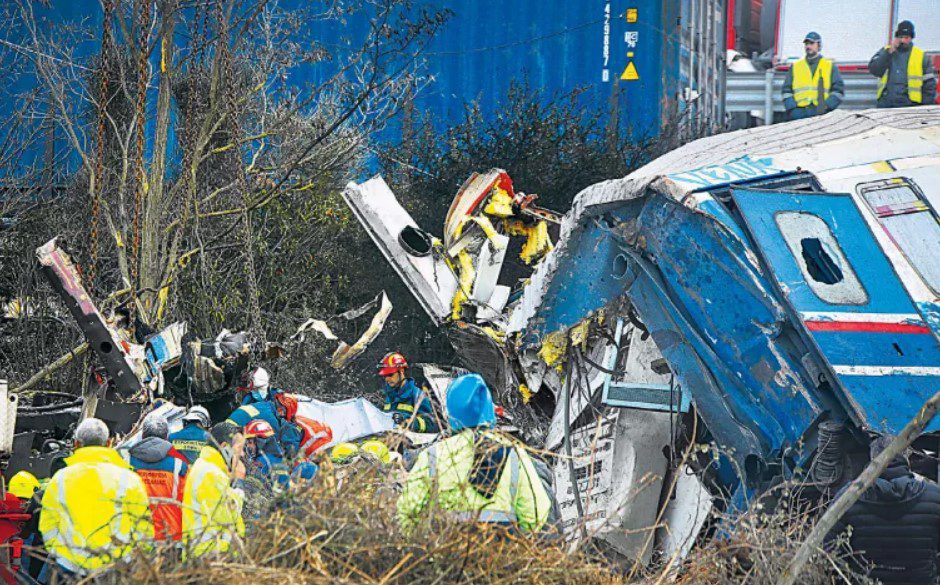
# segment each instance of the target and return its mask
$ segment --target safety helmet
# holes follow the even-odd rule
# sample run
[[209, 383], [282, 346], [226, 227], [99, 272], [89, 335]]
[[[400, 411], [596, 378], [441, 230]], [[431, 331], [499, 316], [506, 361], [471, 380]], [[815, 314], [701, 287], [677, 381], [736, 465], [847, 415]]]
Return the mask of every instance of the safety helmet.
[[345, 442], [335, 445], [332, 449], [330, 455], [332, 461], [338, 463], [343, 463], [347, 462], [359, 453], [359, 447], [352, 443]]
[[247, 425], [245, 425], [243, 433], [246, 439], [261, 438], [268, 438], [274, 436], [275, 432], [271, 425], [266, 420], [251, 420]]
[[378, 440], [370, 440], [363, 443], [360, 448], [363, 453], [367, 453], [374, 457], [383, 464], [388, 464], [390, 460], [390, 452], [388, 447], [382, 442]]
[[36, 477], [31, 473], [22, 469], [16, 473], [10, 480], [8, 486], [8, 491], [18, 498], [23, 499], [31, 498], [36, 490], [40, 489], [40, 483]]
[[206, 408], [197, 405], [190, 408], [181, 420], [195, 422], [206, 428], [208, 428], [211, 424], [210, 416]]
[[397, 352], [391, 352], [384, 356], [377, 366], [379, 376], [386, 376], [408, 367], [408, 362], [402, 354]]

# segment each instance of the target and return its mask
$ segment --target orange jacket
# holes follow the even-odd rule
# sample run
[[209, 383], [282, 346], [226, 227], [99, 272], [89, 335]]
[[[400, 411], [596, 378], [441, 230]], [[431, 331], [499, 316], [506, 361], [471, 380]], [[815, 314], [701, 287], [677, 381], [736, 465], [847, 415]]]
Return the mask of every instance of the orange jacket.
[[129, 451], [129, 462], [143, 482], [146, 491], [151, 500], [150, 507], [153, 517], [154, 535], [157, 540], [180, 540], [182, 531], [182, 510], [181, 505], [184, 492], [185, 480], [189, 467], [186, 457], [177, 451], [168, 441], [154, 437], [149, 437], [134, 445]]

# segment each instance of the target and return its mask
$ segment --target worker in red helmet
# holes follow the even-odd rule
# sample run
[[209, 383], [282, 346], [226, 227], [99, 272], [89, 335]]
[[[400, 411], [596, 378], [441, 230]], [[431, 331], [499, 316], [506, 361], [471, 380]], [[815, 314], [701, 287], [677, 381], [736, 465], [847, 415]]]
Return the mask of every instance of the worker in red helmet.
[[439, 429], [430, 398], [426, 392], [419, 388], [413, 379], [406, 376], [408, 362], [402, 354], [397, 352], [390, 352], [378, 363], [377, 372], [384, 380], [384, 401], [383, 410], [392, 414], [395, 423], [406, 425], [410, 431], [425, 433], [438, 433]]

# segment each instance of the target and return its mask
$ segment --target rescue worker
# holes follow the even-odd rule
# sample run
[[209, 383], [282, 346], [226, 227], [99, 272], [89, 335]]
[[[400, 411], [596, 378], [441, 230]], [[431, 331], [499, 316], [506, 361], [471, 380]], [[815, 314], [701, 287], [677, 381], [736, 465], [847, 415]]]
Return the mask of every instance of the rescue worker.
[[211, 420], [208, 412], [203, 406], [192, 406], [183, 417], [183, 428], [169, 435], [169, 440], [175, 449], [185, 457], [190, 465], [199, 457], [201, 451], [210, 441], [208, 430]]
[[159, 541], [173, 540], [178, 542], [181, 538], [182, 524], [182, 510], [180, 506], [182, 502], [186, 476], [189, 470], [189, 463], [185, 456], [176, 450], [168, 440], [168, 425], [165, 417], [152, 412], [142, 422], [142, 439], [127, 451], [128, 461], [142, 480], [150, 499], [155, 538]]
[[425, 510], [436, 503], [442, 510], [453, 513], [460, 519], [511, 526], [527, 532], [539, 532], [546, 525], [552, 506], [552, 495], [545, 489], [525, 448], [507, 436], [492, 429], [497, 420], [491, 394], [482, 377], [475, 373], [457, 377], [448, 388], [447, 407], [449, 423], [455, 435], [433, 445], [419, 454], [397, 503], [398, 518], [405, 530], [410, 529]]
[[262, 367], [257, 367], [247, 373], [246, 387], [240, 388], [244, 393], [240, 406], [230, 415], [226, 421], [241, 429], [253, 420], [260, 419], [266, 421], [277, 433], [280, 429], [280, 422], [277, 412], [276, 396], [281, 390], [270, 388], [270, 374]]
[[401, 353], [393, 352], [387, 354], [377, 366], [378, 373], [384, 380], [384, 398], [383, 411], [391, 413], [396, 424], [407, 424], [410, 431], [425, 433], [436, 433], [440, 431], [429, 396], [419, 388], [413, 379], [406, 376], [407, 361]]
[[244, 440], [244, 455], [247, 474], [265, 482], [270, 488], [279, 485], [286, 487], [289, 483], [290, 473], [284, 463], [284, 454], [276, 440], [273, 428], [265, 420], [255, 420], [248, 423], [243, 430]]
[[212, 445], [205, 446], [189, 473], [184, 490], [183, 507], [183, 538], [186, 544], [185, 552], [196, 557], [229, 551], [234, 538], [244, 536], [245, 528], [241, 513], [244, 502], [243, 482], [245, 477], [245, 469], [241, 462], [244, 439], [235, 426], [220, 422], [211, 429]]
[[275, 400], [277, 408], [277, 414], [281, 423], [281, 428], [277, 435], [277, 439], [288, 458], [308, 458], [332, 441], [332, 429], [324, 423], [303, 416], [298, 414], [298, 402], [295, 396], [284, 392], [276, 393]]
[[935, 104], [937, 82], [932, 61], [921, 48], [914, 46], [913, 40], [915, 36], [914, 25], [906, 20], [899, 23], [891, 43], [878, 51], [870, 60], [869, 70], [873, 76], [880, 77], [877, 92], [877, 107], [888, 108]]
[[42, 509], [39, 525], [47, 549], [60, 573], [69, 578], [86, 576], [89, 572], [104, 568], [129, 555], [137, 543], [151, 539], [153, 532], [148, 497], [142, 481], [114, 449], [107, 447], [109, 432], [104, 422], [94, 418], [87, 418], [79, 425], [75, 433], [76, 450], [66, 461], [67, 466], [56, 473], [49, 482], [42, 499]]
[[[893, 459], [875, 482], [850, 508], [836, 524], [827, 537], [830, 542], [851, 526], [848, 542], [851, 547], [851, 554], [847, 555], [861, 573], [886, 585], [938, 583], [937, 561], [940, 550], [940, 486], [914, 477], [906, 457], [899, 456]], [[887, 448], [894, 437], [884, 436], [873, 440], [870, 450], [871, 457], [875, 458]]]
[[805, 57], [795, 62], [786, 74], [782, 90], [784, 106], [790, 120], [802, 119], [819, 115], [838, 108], [844, 98], [844, 84], [839, 71], [830, 59], [821, 56], [821, 36], [815, 32], [808, 32], [804, 39]]
[[256, 420], [249, 423], [244, 429], [245, 445], [244, 449], [247, 473], [262, 481], [268, 487], [278, 492], [289, 489], [293, 481], [312, 480], [319, 467], [314, 463], [304, 459], [294, 460], [286, 455], [277, 441], [272, 428], [264, 420]]

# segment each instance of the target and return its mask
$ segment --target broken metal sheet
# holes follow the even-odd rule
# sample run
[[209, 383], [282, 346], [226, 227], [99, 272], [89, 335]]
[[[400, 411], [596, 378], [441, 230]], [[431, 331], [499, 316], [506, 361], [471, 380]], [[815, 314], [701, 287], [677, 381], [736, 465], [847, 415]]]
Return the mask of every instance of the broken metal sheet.
[[511, 291], [511, 287], [500, 285], [496, 285], [489, 299], [485, 304], [478, 307], [476, 317], [477, 323], [485, 323], [502, 324], [504, 320], [504, 316], [502, 313], [508, 301]]
[[418, 228], [417, 224], [399, 203], [388, 186], [381, 177], [375, 177], [361, 184], [350, 182], [343, 192], [343, 198], [378, 247], [434, 322], [439, 325], [446, 321], [451, 312], [451, 302], [458, 288], [457, 278], [443, 257], [432, 247], [425, 256], [410, 255], [399, 241], [399, 234], [407, 227]]
[[141, 389], [141, 382], [135, 370], [133, 359], [127, 354], [130, 350], [129, 344], [119, 339], [113, 330], [109, 328], [84, 288], [80, 274], [67, 253], [58, 246], [57, 239], [54, 238], [36, 250], [36, 254], [45, 275], [64, 302], [102, 364], [106, 369], [118, 393], [127, 397], [137, 394]]
[[454, 368], [446, 368], [433, 364], [417, 364], [422, 370], [423, 376], [427, 382], [441, 410], [444, 420], [448, 420], [446, 401], [447, 390], [451, 382], [459, 375], [465, 371]]
[[475, 265], [476, 275], [470, 297], [475, 302], [484, 305], [489, 304], [493, 296], [502, 267], [510, 237], [496, 233], [493, 240], [486, 239], [477, 257]]
[[391, 415], [384, 412], [367, 400], [363, 398], [350, 399], [334, 403], [328, 403], [304, 396], [297, 396], [298, 402], [298, 415], [329, 424], [333, 434], [333, 439], [325, 448], [343, 442], [354, 441], [361, 438], [390, 431], [395, 427]]
[[457, 232], [467, 216], [473, 215], [480, 207], [481, 203], [490, 195], [495, 186], [512, 194], [512, 183], [507, 173], [501, 169], [492, 169], [484, 173], [473, 173], [463, 184], [452, 202], [445, 220], [444, 231], [444, 244], [449, 250], [459, 237]]
[[166, 327], [163, 331], [148, 338], [144, 345], [144, 351], [146, 362], [148, 366], [148, 372], [143, 381], [148, 382], [160, 375], [162, 369], [177, 363], [183, 352], [183, 337], [187, 334], [188, 326], [183, 322], [178, 322]]
[[[797, 318], [796, 326], [825, 359], [831, 384], [856, 424], [866, 431], [898, 434], [940, 386], [940, 343], [920, 314], [849, 194], [815, 193], [737, 189], [732, 192], [757, 248]], [[940, 431], [940, 420], [935, 419], [926, 426], [924, 432]]]
[[384, 290], [373, 300], [359, 308], [346, 312], [334, 318], [334, 320], [342, 319], [349, 320], [356, 319], [375, 307], [380, 307], [372, 317], [369, 327], [352, 345], [341, 340], [334, 334], [327, 323], [323, 320], [309, 319], [300, 326], [291, 338], [292, 341], [303, 342], [307, 331], [314, 331], [331, 341], [340, 341], [331, 358], [331, 366], [335, 369], [342, 369], [352, 360], [359, 356], [375, 339], [381, 333], [393, 307]]
[[582, 523], [588, 536], [601, 540], [626, 557], [646, 564], [650, 561], [653, 549], [653, 537], [667, 462], [662, 450], [670, 445], [671, 421], [668, 413], [623, 409], [607, 409], [595, 422], [574, 430], [571, 435], [574, 472], [585, 517], [580, 518], [565, 448], [558, 449], [560, 456], [554, 467], [555, 483], [565, 537], [572, 541], [580, 541]]
[[0, 378], [0, 454], [10, 455], [12, 452], [17, 412], [18, 398], [16, 394], [9, 393], [8, 385], [6, 380]]
[[714, 498], [707, 490], [699, 477], [685, 464], [676, 469], [676, 482], [673, 496], [667, 504], [663, 518], [663, 526], [657, 530], [657, 546], [666, 562], [677, 565], [688, 555], [714, 506]]
[[[612, 352], [605, 364], [606, 368], [616, 374], [605, 373], [602, 398], [603, 403], [608, 406], [637, 408], [670, 412], [688, 412], [690, 407], [690, 395], [675, 384], [668, 370], [663, 373], [655, 372], [653, 365], [658, 362], [665, 362], [649, 333], [618, 320], [615, 337], [621, 340], [620, 363], [616, 354]], [[632, 332], [626, 335], [622, 333], [625, 326], [631, 328]]]

